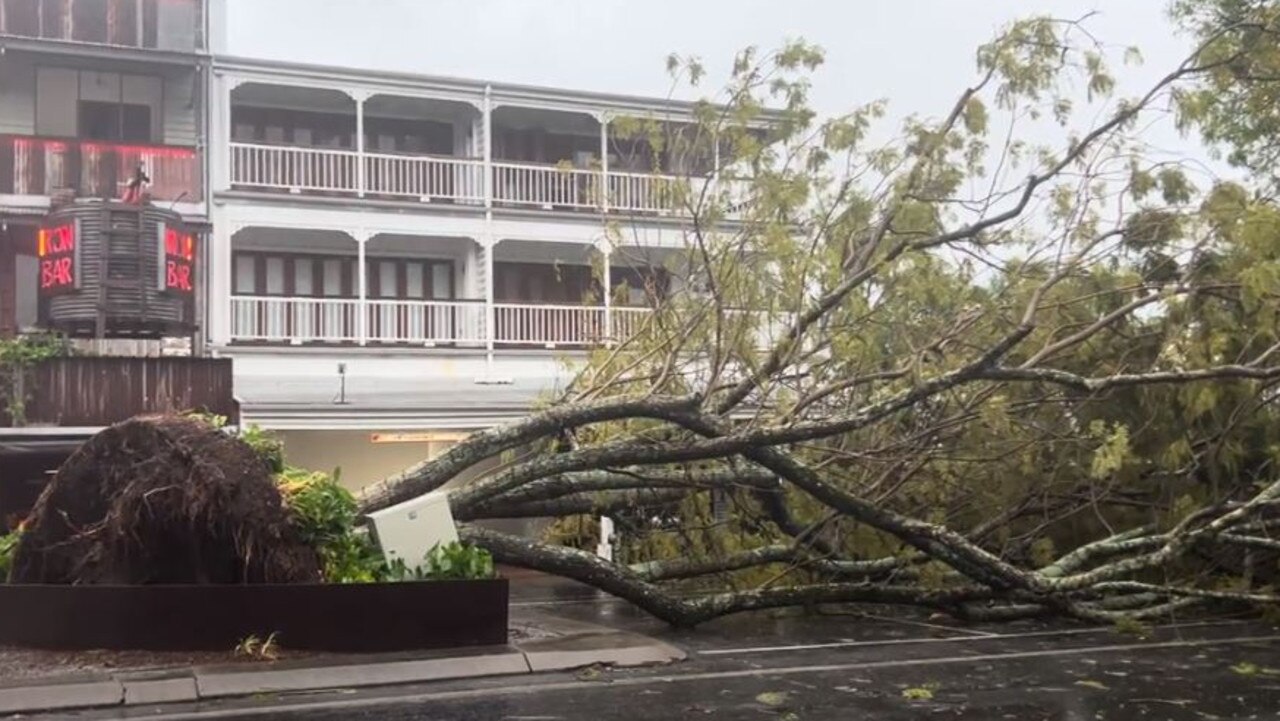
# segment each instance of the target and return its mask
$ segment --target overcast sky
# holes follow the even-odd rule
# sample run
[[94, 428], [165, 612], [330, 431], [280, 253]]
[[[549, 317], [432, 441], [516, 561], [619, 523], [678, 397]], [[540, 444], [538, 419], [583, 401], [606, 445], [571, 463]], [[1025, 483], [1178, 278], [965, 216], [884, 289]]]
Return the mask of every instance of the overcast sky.
[[1009, 20], [1035, 11], [1073, 18], [1097, 11], [1089, 26], [1102, 40], [1115, 46], [1140, 45], [1147, 61], [1141, 69], [1126, 71], [1124, 80], [1137, 83], [1164, 72], [1186, 52], [1187, 41], [1173, 34], [1166, 19], [1167, 0], [353, 0], [230, 0], [229, 51], [239, 55], [625, 93], [666, 95], [668, 88], [663, 59], [672, 51], [701, 55], [714, 74], [723, 73], [736, 50], [748, 45], [775, 47], [786, 38], [803, 37], [826, 48], [829, 60], [817, 81], [814, 98], [821, 111], [832, 112], [879, 97], [890, 97], [899, 112], [926, 112], [942, 104], [973, 77], [973, 49]]

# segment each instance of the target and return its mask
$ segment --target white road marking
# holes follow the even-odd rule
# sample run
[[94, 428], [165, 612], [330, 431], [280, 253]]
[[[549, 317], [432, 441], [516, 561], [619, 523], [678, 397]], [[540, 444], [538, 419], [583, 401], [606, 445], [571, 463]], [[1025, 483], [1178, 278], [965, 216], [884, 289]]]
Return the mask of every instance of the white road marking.
[[147, 715], [153, 721], [180, 721], [186, 719], [208, 719], [265, 716], [287, 713], [354, 708], [368, 709], [375, 706], [403, 706], [437, 702], [587, 689], [594, 687], [613, 688], [745, 678], [794, 675], [989, 662], [1127, 652], [1143, 653], [1159, 649], [1196, 648], [1247, 644], [1280, 642], [1280, 634], [1213, 639], [1111, 645], [919, 659], [901, 659], [865, 662], [703, 672], [674, 675], [616, 678], [605, 684], [587, 681], [564, 681], [501, 687], [490, 687], [409, 694], [394, 697], [349, 699], [331, 702], [316, 702], [241, 709], [224, 709], [186, 713]]
[[[962, 636], [943, 638], [922, 638], [849, 641], [787, 645], [729, 648], [697, 651], [695, 655], [710, 656], [744, 655], [768, 653], [873, 646], [884, 646], [922, 644], [938, 644], [987, 640], [1018, 639], [1045, 637], [1082, 635], [1111, 632], [1108, 627], [1092, 627], [1087, 628], [1000, 634], [988, 634], [980, 637]], [[1235, 625], [1244, 625], [1243, 621], [1209, 621], [1159, 626], [1154, 630]], [[939, 627], [947, 630], [962, 630]]]

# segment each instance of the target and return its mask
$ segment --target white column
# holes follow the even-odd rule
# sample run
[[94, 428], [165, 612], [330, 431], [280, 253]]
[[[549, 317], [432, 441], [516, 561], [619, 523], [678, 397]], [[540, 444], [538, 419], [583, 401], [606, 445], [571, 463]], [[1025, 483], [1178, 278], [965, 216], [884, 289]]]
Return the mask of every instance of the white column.
[[364, 197], [367, 186], [365, 152], [364, 111], [364, 105], [368, 94], [362, 93], [354, 93], [353, 96], [356, 102], [357, 124], [356, 134], [357, 160], [357, 188], [359, 197]]
[[496, 331], [495, 290], [494, 267], [494, 256], [497, 245], [491, 233], [482, 240], [484, 259], [484, 265], [483, 269], [484, 277], [486, 313], [486, 324], [485, 328], [487, 359], [491, 372], [492, 368]]
[[368, 333], [367, 273], [366, 260], [366, 246], [369, 236], [365, 231], [359, 231], [355, 237], [358, 248], [358, 293], [357, 316], [358, 344], [362, 346], [367, 345]]
[[[494, 187], [494, 174], [492, 164], [493, 132], [492, 121], [492, 109], [491, 86], [486, 85], [484, 90], [483, 111], [483, 124], [484, 128], [483, 149], [484, 194], [485, 208], [491, 208], [493, 203]], [[490, 238], [489, 250], [492, 250], [492, 243]]]
[[210, 165], [210, 180], [212, 187], [206, 189], [205, 198], [211, 198], [214, 190], [229, 190], [233, 174], [231, 166], [232, 158], [231, 144], [232, 140], [232, 128], [231, 119], [233, 99], [233, 91], [241, 84], [240, 80], [211, 73], [210, 82], [214, 88], [210, 94], [214, 105], [210, 113], [210, 121], [212, 126], [209, 130], [204, 149], [206, 160]]
[[226, 214], [220, 213], [220, 206], [210, 206], [212, 229], [207, 241], [209, 245], [206, 256], [209, 260], [208, 271], [205, 285], [207, 314], [207, 326], [204, 330], [207, 345], [220, 346], [229, 344], [231, 333], [231, 300], [233, 284], [232, 245], [235, 229], [224, 220]]
[[606, 242], [600, 245], [599, 249], [603, 256], [603, 277], [602, 281], [604, 308], [604, 332], [607, 343], [614, 343], [614, 322], [612, 310], [611, 253], [611, 245]]
[[608, 190], [609, 186], [608, 177], [609, 170], [608, 157], [608, 124], [609, 120], [607, 116], [601, 115], [599, 120], [601, 132], [600, 142], [601, 146], [601, 196], [600, 203], [603, 212], [608, 212], [609, 208], [609, 194]]

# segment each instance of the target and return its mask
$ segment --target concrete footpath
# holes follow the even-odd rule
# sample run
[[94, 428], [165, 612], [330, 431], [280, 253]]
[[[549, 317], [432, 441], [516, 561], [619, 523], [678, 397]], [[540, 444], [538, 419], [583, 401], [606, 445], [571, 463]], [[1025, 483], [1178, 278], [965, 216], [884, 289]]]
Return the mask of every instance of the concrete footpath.
[[522, 611], [511, 620], [512, 640], [507, 646], [410, 653], [350, 656], [169, 668], [120, 670], [0, 684], [0, 714], [51, 712], [86, 708], [177, 703], [265, 694], [343, 689], [557, 671], [596, 666], [629, 667], [668, 663], [685, 659], [684, 650], [643, 635], [531, 611]]

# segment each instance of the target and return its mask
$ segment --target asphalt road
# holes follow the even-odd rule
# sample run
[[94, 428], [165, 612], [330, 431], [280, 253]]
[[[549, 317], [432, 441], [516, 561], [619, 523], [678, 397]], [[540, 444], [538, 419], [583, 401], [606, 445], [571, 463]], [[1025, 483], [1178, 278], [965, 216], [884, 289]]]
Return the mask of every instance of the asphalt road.
[[775, 719], [795, 721], [814, 719], [935, 719], [1088, 720], [1271, 719], [1280, 717], [1280, 630], [1261, 623], [1227, 619], [1187, 621], [1155, 629], [1146, 639], [1103, 629], [1023, 623], [997, 626], [964, 626], [944, 620], [886, 610], [870, 614], [754, 614], [718, 621], [692, 632], [672, 632], [620, 602], [560, 584], [522, 584], [513, 601], [513, 615], [530, 608], [660, 636], [690, 650], [690, 660], [674, 666], [631, 670], [589, 669], [577, 673], [473, 680], [403, 687], [241, 700], [188, 707], [80, 714], [77, 718], [352, 720], [504, 719], [510, 721], [554, 721], [562, 719]]

